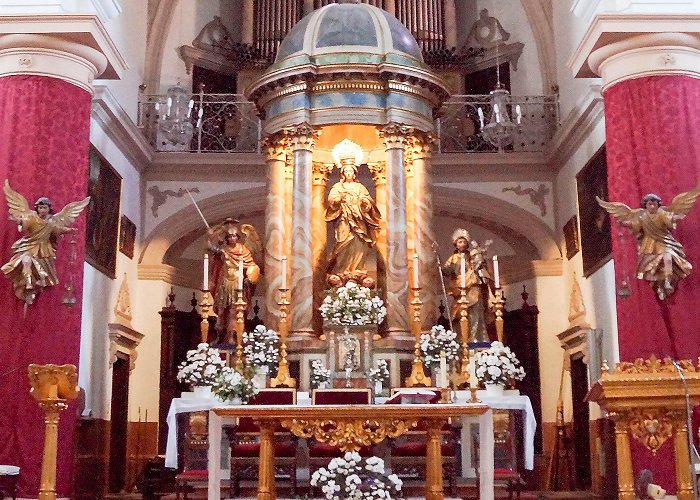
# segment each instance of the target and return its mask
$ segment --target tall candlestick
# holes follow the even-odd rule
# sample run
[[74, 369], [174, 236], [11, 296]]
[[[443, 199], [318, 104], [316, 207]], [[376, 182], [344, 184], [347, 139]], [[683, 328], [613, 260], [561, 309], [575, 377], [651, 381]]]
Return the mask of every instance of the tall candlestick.
[[478, 388], [478, 382], [476, 374], [476, 367], [475, 352], [474, 350], [470, 350], [469, 378], [469, 382], [470, 388]]
[[494, 280], [495, 284], [495, 288], [500, 288], [500, 277], [499, 273], [498, 256], [494, 254], [493, 258]]
[[440, 351], [440, 357], [439, 386], [442, 388], [447, 387], [447, 370], [446, 355], [444, 351]]
[[461, 287], [466, 287], [466, 265], [465, 254], [463, 253], [461, 254], [460, 255], [460, 283]]
[[244, 265], [242, 259], [240, 262], [239, 260], [238, 279], [238, 290], [242, 290], [243, 289], [243, 285]]
[[281, 268], [282, 280], [281, 288], [283, 289], [287, 289], [287, 256], [283, 256], [282, 259], [282, 264]]
[[206, 252], [204, 256], [203, 267], [203, 285], [202, 290], [206, 291], [209, 287], [208, 283], [209, 265], [209, 257], [207, 253]]
[[417, 253], [414, 253], [413, 258], [413, 284], [414, 288], [419, 288], [419, 258]]

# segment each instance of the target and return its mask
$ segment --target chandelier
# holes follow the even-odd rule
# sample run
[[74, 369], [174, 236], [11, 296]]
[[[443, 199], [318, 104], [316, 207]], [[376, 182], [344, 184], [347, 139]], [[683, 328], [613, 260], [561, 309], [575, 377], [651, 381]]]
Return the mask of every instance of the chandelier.
[[157, 102], [155, 107], [158, 118], [158, 129], [159, 135], [164, 145], [169, 144], [174, 147], [183, 148], [189, 147], [194, 131], [195, 127], [199, 128], [201, 125], [203, 110], [200, 102], [197, 124], [193, 125], [191, 117], [194, 103], [190, 93], [185, 89], [179, 83], [168, 89], [165, 102]]
[[[487, 123], [483, 108], [479, 107], [478, 112], [481, 128], [481, 135], [487, 142], [501, 150], [508, 146], [512, 145], [514, 138], [514, 134], [519, 130], [522, 118], [522, 110], [520, 105], [518, 104], [513, 107], [513, 102], [511, 94], [500, 82], [500, 67], [497, 47], [496, 58], [497, 83], [495, 89], [489, 93], [489, 99], [490, 115]], [[515, 117], [511, 115], [512, 111], [515, 111]]]

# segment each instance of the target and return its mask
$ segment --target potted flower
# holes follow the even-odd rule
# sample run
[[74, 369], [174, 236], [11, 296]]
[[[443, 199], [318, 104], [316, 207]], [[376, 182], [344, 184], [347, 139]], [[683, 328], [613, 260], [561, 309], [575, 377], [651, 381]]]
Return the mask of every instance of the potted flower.
[[522, 380], [525, 376], [525, 372], [514, 353], [500, 342], [494, 341], [488, 349], [476, 352], [474, 356], [475, 368], [475, 373], [479, 381], [483, 383], [488, 393], [495, 395], [502, 395], [505, 386], [512, 386], [514, 382]]
[[256, 382], [260, 388], [264, 388], [266, 384], [266, 379], [269, 372], [276, 368], [279, 360], [279, 338], [277, 334], [274, 330], [268, 329], [263, 325], [257, 325], [252, 333], [244, 332], [242, 337], [244, 361], [246, 365], [252, 367], [255, 372]]
[[309, 483], [314, 487], [320, 488], [325, 498], [329, 500], [347, 499], [358, 500], [392, 499], [402, 497], [402, 482], [395, 473], [387, 476], [383, 460], [375, 456], [364, 459], [356, 452], [348, 452], [342, 457], [333, 458], [327, 468], [322, 468], [314, 472]]
[[310, 381], [312, 388], [326, 388], [329, 382], [330, 382], [331, 374], [330, 370], [326, 368], [323, 363], [320, 359], [312, 360], [311, 367], [311, 372]]
[[196, 349], [187, 351], [186, 358], [178, 367], [177, 380], [182, 383], [186, 383], [193, 387], [196, 396], [201, 397], [208, 397], [211, 393], [211, 388], [218, 374], [225, 367], [225, 362], [221, 357], [219, 350], [211, 347], [206, 343], [199, 343]]
[[375, 292], [366, 287], [359, 285], [353, 281], [349, 281], [343, 286], [329, 290], [319, 309], [324, 320], [335, 325], [343, 325], [347, 330], [347, 326], [357, 325], [380, 324], [386, 316], [386, 309], [382, 301]]
[[252, 383], [250, 369], [241, 371], [235, 369], [230, 367], [224, 367], [218, 374], [214, 381], [213, 388], [213, 393], [225, 402], [230, 402], [234, 404], [242, 404], [246, 403], [259, 392], [257, 387]]
[[370, 368], [367, 372], [367, 377], [369, 381], [375, 392], [375, 396], [379, 395], [382, 391], [382, 387], [384, 382], [388, 380], [390, 374], [389, 374], [387, 361], [384, 359], [379, 359], [377, 362], [377, 368]]
[[447, 365], [457, 360], [459, 356], [460, 345], [457, 341], [457, 333], [450, 330], [446, 330], [443, 326], [437, 325], [432, 327], [430, 332], [421, 334], [420, 339], [420, 347], [424, 363], [427, 368], [434, 371], [438, 369], [440, 365], [440, 361], [443, 354]]

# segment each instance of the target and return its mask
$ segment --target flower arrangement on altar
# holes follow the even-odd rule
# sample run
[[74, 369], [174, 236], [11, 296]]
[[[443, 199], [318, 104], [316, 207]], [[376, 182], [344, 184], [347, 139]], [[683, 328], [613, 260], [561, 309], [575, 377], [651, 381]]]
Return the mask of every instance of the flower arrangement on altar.
[[377, 362], [377, 368], [370, 368], [367, 372], [367, 377], [372, 386], [374, 386], [378, 383], [385, 383], [388, 379], [390, 374], [389, 374], [387, 361], [384, 359], [379, 359]]
[[225, 362], [221, 357], [219, 350], [211, 347], [206, 343], [199, 343], [196, 349], [187, 351], [186, 358], [178, 367], [177, 380], [182, 383], [186, 383], [192, 386], [212, 386], [218, 374], [225, 366]]
[[244, 368], [242, 372], [230, 367], [224, 367], [219, 372], [213, 383], [213, 393], [222, 400], [241, 404], [246, 403], [259, 392], [252, 381], [252, 373], [250, 368]]
[[457, 334], [451, 330], [446, 330], [443, 326], [437, 325], [432, 327], [430, 332], [421, 334], [420, 339], [420, 345], [423, 361], [428, 369], [439, 366], [441, 356], [443, 353], [448, 364], [458, 359], [459, 355], [460, 346], [457, 340]]
[[382, 322], [386, 315], [386, 309], [383, 302], [375, 292], [366, 287], [358, 285], [353, 281], [349, 281], [343, 286], [329, 290], [319, 309], [324, 320], [336, 325], [359, 325], [378, 324]]
[[312, 360], [311, 366], [311, 370], [310, 383], [313, 388], [320, 388], [329, 382], [331, 377], [331, 372], [329, 368], [328, 370], [320, 359]]
[[254, 368], [267, 367], [271, 370], [277, 367], [279, 359], [279, 337], [275, 331], [267, 328], [263, 325], [258, 325], [251, 333], [244, 332], [242, 339], [245, 364]]
[[524, 380], [525, 372], [518, 359], [509, 347], [504, 346], [501, 342], [494, 341], [488, 349], [476, 352], [473, 358], [475, 363], [475, 373], [479, 381], [485, 384], [511, 386], [516, 381]]
[[396, 474], [387, 475], [385, 470], [384, 461], [377, 457], [369, 457], [364, 459], [356, 452], [348, 452], [342, 457], [332, 459], [327, 468], [322, 468], [314, 472], [309, 483], [313, 486], [320, 488], [326, 499], [331, 500], [340, 499], [369, 500], [398, 498], [402, 496], [402, 482]]

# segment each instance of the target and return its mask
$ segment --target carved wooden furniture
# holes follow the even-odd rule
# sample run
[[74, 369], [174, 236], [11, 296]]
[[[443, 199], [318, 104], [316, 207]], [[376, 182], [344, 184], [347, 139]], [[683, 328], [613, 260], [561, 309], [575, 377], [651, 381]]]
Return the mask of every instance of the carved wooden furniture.
[[14, 500], [16, 500], [17, 492], [17, 485], [19, 477], [20, 468], [16, 466], [4, 465], [0, 465], [0, 499], [4, 499], [6, 497], [10, 497]]
[[[443, 404], [439, 405], [350, 405], [282, 406], [254, 406], [246, 405], [211, 409], [209, 416], [209, 500], [219, 500], [221, 479], [220, 458], [220, 446], [222, 426], [231, 422], [237, 417], [246, 416], [256, 421], [260, 428], [260, 458], [257, 500], [274, 500], [275, 496], [273, 432], [279, 423], [299, 437], [312, 438], [336, 446], [344, 452], [356, 450], [380, 442], [388, 437], [397, 437], [423, 421], [428, 433], [426, 484], [425, 499], [430, 500], [442, 500], [444, 496], [442, 481], [441, 429], [448, 418], [480, 414], [480, 422], [492, 433], [491, 414], [487, 405], [479, 404]], [[482, 463], [492, 462], [493, 455], [488, 456], [487, 447], [482, 446]]]
[[176, 496], [178, 500], [181, 499], [187, 500], [189, 494], [194, 492], [194, 488], [197, 483], [204, 484], [208, 481], [207, 458], [208, 443], [207, 438], [207, 414], [204, 412], [195, 412], [189, 415], [189, 426], [184, 436], [183, 463], [183, 471], [176, 475]]
[[[227, 430], [231, 449], [231, 481], [232, 495], [236, 497], [240, 496], [240, 482], [242, 478], [248, 479], [257, 478], [260, 450], [260, 443], [258, 438], [260, 430], [252, 418], [241, 417], [236, 427]], [[296, 458], [297, 450], [297, 438], [279, 425], [274, 434], [275, 462], [275, 475], [289, 478], [291, 485], [291, 496], [295, 496], [297, 483], [296, 476], [297, 462]], [[263, 389], [247, 404], [252, 405], [296, 405], [296, 389], [290, 388], [276, 388], [274, 389]]]
[[[425, 479], [427, 443], [427, 428], [420, 422], [415, 429], [409, 431], [392, 442], [389, 448], [391, 469], [402, 479]], [[455, 430], [448, 421], [441, 430], [441, 445], [443, 477], [448, 480], [451, 496], [456, 496], [457, 450], [458, 437]], [[440, 388], [421, 388], [421, 391], [426, 390], [434, 392], [436, 396], [434, 404], [440, 399]], [[392, 391], [392, 395], [401, 389], [395, 387]]]
[[638, 359], [633, 362], [620, 362], [611, 373], [605, 365], [601, 378], [593, 387], [587, 397], [588, 401], [597, 402], [603, 409], [608, 411], [615, 424], [618, 482], [618, 499], [623, 500], [634, 500], [634, 467], [631, 447], [631, 439], [642, 445], [634, 454], [644, 453], [653, 456], [664, 446], [673, 446], [678, 500], [693, 500], [693, 486], [689, 458], [686, 395], [691, 408], [700, 404], [700, 368], [687, 360], [675, 364], [669, 360], [658, 360], [653, 356], [647, 360]]

